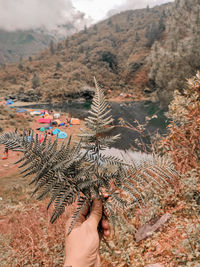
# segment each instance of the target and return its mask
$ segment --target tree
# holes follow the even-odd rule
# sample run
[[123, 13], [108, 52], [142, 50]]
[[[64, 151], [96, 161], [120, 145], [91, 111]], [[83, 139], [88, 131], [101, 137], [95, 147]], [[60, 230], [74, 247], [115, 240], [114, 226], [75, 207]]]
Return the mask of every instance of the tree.
[[87, 31], [87, 26], [85, 24], [84, 29], [84, 33], [86, 34], [88, 30]]
[[140, 39], [139, 34], [138, 36], [138, 32], [136, 32], [136, 36], [135, 39], [136, 37], [136, 41], [137, 43]]
[[110, 17], [107, 22], [107, 26], [108, 25], [112, 26], [113, 25], [112, 20]]
[[69, 42], [69, 40], [67, 38], [65, 41], [65, 48], [68, 48]]
[[34, 89], [40, 86], [40, 79], [37, 73], [34, 73], [34, 75], [32, 79], [32, 86]]
[[50, 45], [50, 50], [51, 54], [55, 54], [54, 44], [53, 40], [51, 40]]
[[120, 30], [121, 30], [119, 25], [117, 23], [115, 26], [115, 30], [116, 32], [120, 32]]
[[147, 47], [151, 47], [155, 41], [156, 40], [160, 39], [161, 36], [163, 31], [165, 30], [165, 25], [163, 21], [163, 18], [161, 17], [158, 23], [159, 24], [155, 24], [153, 21], [152, 25], [148, 25], [147, 29], [146, 30], [145, 36], [147, 39]]
[[18, 69], [21, 70], [23, 70], [23, 66], [20, 62], [18, 65]]
[[57, 46], [57, 50], [62, 50], [63, 46], [62, 48], [62, 43], [58, 43]]
[[62, 66], [59, 61], [58, 63], [57, 61], [56, 66], [56, 70], [59, 70]]

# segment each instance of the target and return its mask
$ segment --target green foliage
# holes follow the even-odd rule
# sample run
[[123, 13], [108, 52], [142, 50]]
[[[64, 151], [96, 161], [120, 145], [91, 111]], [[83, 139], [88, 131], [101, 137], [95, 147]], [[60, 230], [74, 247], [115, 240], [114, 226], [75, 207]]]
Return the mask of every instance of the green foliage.
[[37, 73], [34, 73], [34, 75], [32, 79], [32, 86], [34, 89], [40, 86], [40, 79]]
[[18, 65], [18, 69], [21, 70], [23, 70], [23, 66], [20, 62]]
[[68, 48], [69, 42], [69, 40], [67, 38], [65, 41], [65, 48]]
[[59, 70], [62, 66], [59, 61], [58, 63], [57, 61], [56, 66], [56, 70]]
[[147, 47], [151, 47], [154, 43], [155, 41], [160, 39], [162, 34], [165, 29], [165, 25], [163, 21], [163, 18], [161, 17], [158, 23], [159, 24], [155, 24], [153, 21], [152, 25], [148, 25], [147, 29], [146, 30], [145, 36], [147, 39]]
[[52, 55], [55, 54], [54, 42], [51, 40], [50, 45], [50, 51]]

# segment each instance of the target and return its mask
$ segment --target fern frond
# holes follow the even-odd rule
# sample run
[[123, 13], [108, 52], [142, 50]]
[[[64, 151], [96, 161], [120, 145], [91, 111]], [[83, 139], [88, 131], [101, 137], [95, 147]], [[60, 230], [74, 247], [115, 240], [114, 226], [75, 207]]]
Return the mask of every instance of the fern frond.
[[[114, 156], [106, 156], [102, 151], [108, 147], [114, 142], [119, 139], [120, 135], [110, 136], [106, 134], [115, 126], [111, 125], [114, 120], [110, 114], [110, 110], [102, 89], [94, 78], [96, 90], [89, 113], [89, 117], [85, 119], [85, 125], [87, 129], [81, 129], [80, 141], [71, 148], [71, 135], [67, 142], [63, 141], [60, 146], [57, 139], [54, 141], [46, 135], [40, 144], [40, 135], [25, 131], [21, 134], [17, 133], [5, 133], [0, 136], [0, 144], [5, 145], [8, 149], [23, 152], [23, 157], [15, 163], [20, 164], [19, 168], [23, 168], [22, 173], [24, 177], [31, 176], [30, 185], [35, 186], [31, 195], [37, 194], [37, 199], [41, 200], [50, 193], [50, 200], [48, 204], [47, 210], [53, 202], [55, 207], [50, 220], [52, 224], [64, 211], [66, 207], [77, 201], [77, 208], [72, 218], [73, 219], [68, 232], [70, 232], [86, 207], [91, 205], [94, 198], [101, 199], [103, 203], [103, 208], [114, 226], [118, 216], [134, 205], [141, 207], [146, 203], [146, 199], [150, 192], [154, 193], [161, 188], [167, 187], [174, 178], [178, 175], [173, 166], [169, 161], [164, 158], [158, 157], [147, 158], [139, 163], [133, 161], [128, 163]], [[110, 196], [107, 201], [103, 196], [105, 190]]]
[[68, 230], [68, 231], [67, 235], [68, 233], [69, 235], [72, 230], [74, 226], [79, 219], [85, 209], [87, 210], [88, 209], [89, 201], [85, 198], [81, 196], [80, 196], [78, 200], [76, 211], [74, 213], [72, 217], [72, 221]]

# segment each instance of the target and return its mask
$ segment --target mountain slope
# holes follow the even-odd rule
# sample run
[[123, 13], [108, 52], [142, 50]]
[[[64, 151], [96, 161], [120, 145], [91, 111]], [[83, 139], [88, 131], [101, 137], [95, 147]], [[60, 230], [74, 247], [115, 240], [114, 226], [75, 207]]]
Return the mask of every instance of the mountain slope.
[[[160, 39], [165, 28], [166, 13], [170, 4], [166, 4], [158, 7], [123, 12], [114, 16], [91, 27], [69, 37], [65, 40], [53, 46], [39, 55], [33, 58], [32, 62], [28, 61], [21, 62], [20, 65], [4, 66], [4, 70], [0, 73], [1, 85], [1, 94], [15, 93], [19, 91], [26, 91], [33, 87], [35, 87], [35, 93], [40, 93], [42, 99], [51, 100], [51, 99], [64, 100], [71, 91], [77, 92], [83, 88], [93, 86], [93, 76], [95, 76], [105, 89], [110, 89], [116, 92], [130, 92], [137, 96], [148, 80], [148, 69], [145, 60], [150, 53], [150, 49], [155, 40]], [[40, 81], [36, 87], [32, 85], [34, 73], [38, 75]]]
[[150, 66], [150, 78], [152, 83], [157, 90], [157, 96], [159, 100], [163, 102], [163, 104], [168, 103], [172, 97], [174, 89], [186, 88], [186, 78], [192, 77], [200, 67], [200, 0], [176, 0], [173, 4], [168, 13], [168, 17], [165, 34], [166, 38], [158, 42], [155, 42], [152, 48], [152, 52], [149, 58]]
[[63, 33], [65, 37], [72, 34], [77, 31], [76, 27], [72, 23], [68, 23], [68, 24], [60, 26], [62, 35], [53, 31], [49, 31], [45, 29], [40, 28], [33, 30], [28, 30], [6, 31], [0, 28], [0, 64], [5, 64], [18, 62], [24, 59], [37, 54], [43, 50], [48, 47], [51, 41], [57, 42], [59, 40], [64, 38]]
[[[17, 65], [2, 66], [2, 70], [0, 74], [0, 93], [4, 95], [9, 93], [28, 92], [34, 87], [34, 93], [41, 99], [51, 101], [61, 101], [67, 99], [70, 93], [74, 93], [79, 96], [79, 90], [84, 90], [93, 86], [93, 76], [96, 76], [97, 79], [106, 90], [110, 89], [110, 93], [118, 94], [122, 92], [131, 93], [137, 99], [146, 94], [159, 101], [162, 106], [167, 106], [175, 89], [185, 88], [185, 79], [193, 75], [196, 70], [200, 68], [200, 52], [199, 48], [200, 42], [200, 4], [199, 0], [175, 0], [174, 2], [151, 8], [123, 12], [112, 17], [71, 36], [57, 44], [51, 43], [50, 48], [33, 58], [32, 62], [28, 61], [24, 61]], [[21, 38], [22, 43], [28, 41], [32, 36], [29, 34]], [[39, 81], [33, 84], [34, 76], [38, 77]]]

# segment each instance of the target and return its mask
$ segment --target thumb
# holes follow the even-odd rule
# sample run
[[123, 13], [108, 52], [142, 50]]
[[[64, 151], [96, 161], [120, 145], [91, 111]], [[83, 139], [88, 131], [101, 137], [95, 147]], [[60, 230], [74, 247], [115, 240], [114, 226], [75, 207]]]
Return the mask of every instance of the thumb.
[[102, 201], [97, 199], [94, 199], [92, 206], [92, 209], [90, 214], [87, 220], [91, 225], [93, 227], [96, 229], [97, 228], [102, 216]]

